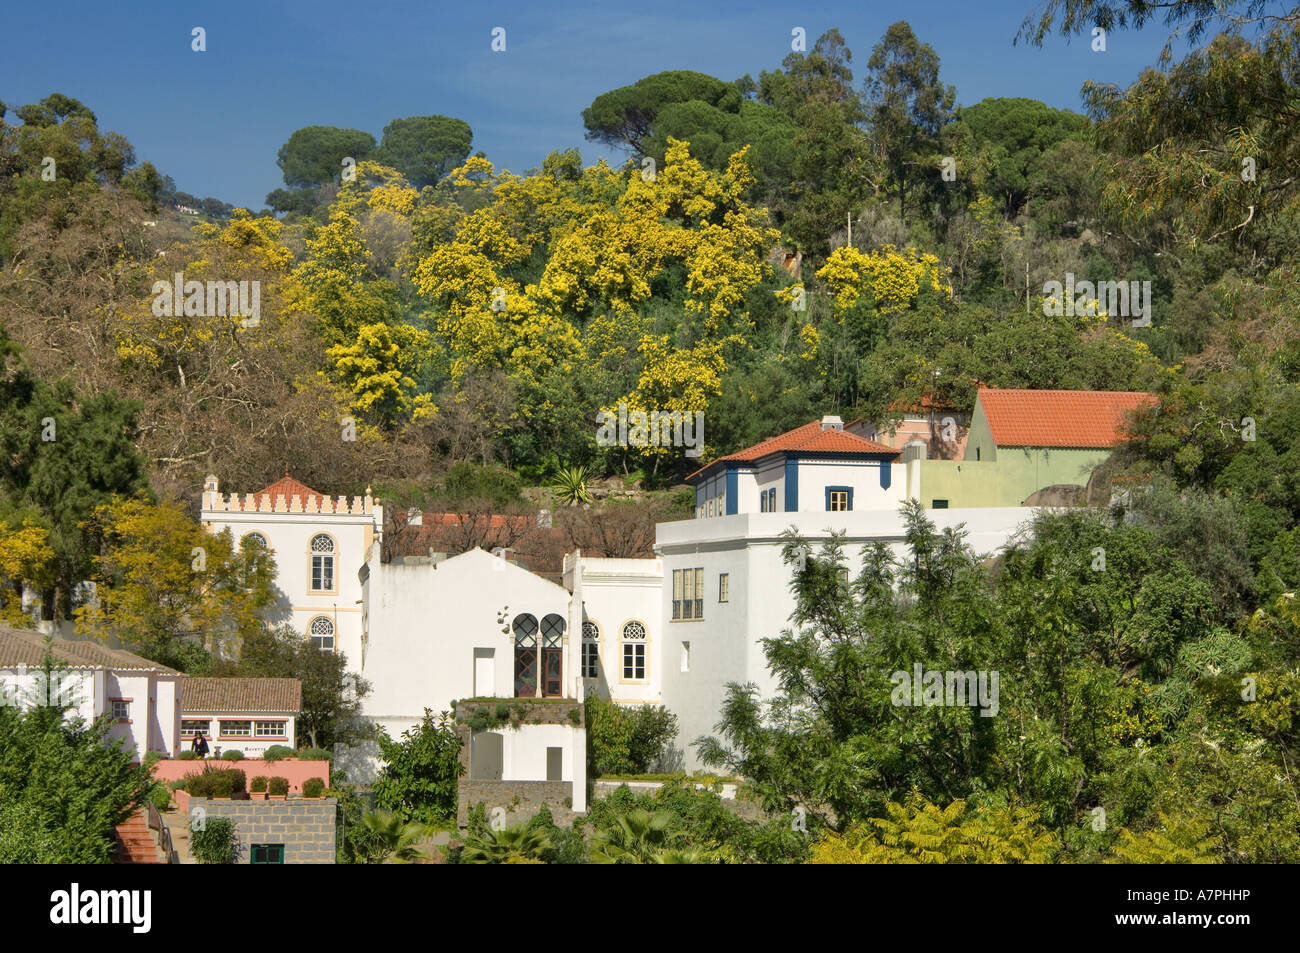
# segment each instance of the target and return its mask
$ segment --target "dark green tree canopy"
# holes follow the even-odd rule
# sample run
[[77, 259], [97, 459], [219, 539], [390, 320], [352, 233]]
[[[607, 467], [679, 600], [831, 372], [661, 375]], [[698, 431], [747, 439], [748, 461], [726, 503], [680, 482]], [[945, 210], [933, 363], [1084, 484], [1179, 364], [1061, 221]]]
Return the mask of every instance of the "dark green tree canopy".
[[1004, 198], [1006, 215], [1014, 216], [1024, 204], [1037, 166], [1045, 153], [1060, 142], [1086, 128], [1089, 123], [1084, 116], [1069, 111], [1054, 109], [1039, 101], [1025, 98], [989, 98], [959, 111], [960, 120], [968, 126], [981, 146], [988, 151], [993, 170], [989, 188]]
[[469, 154], [472, 140], [472, 129], [464, 120], [438, 115], [430, 115], [395, 119], [386, 126], [375, 158], [403, 173], [415, 188], [434, 185], [448, 172], [464, 161]]
[[335, 180], [341, 175], [343, 158], [350, 157], [359, 161], [369, 155], [375, 146], [375, 138], [365, 131], [327, 126], [309, 126], [295, 131], [279, 151], [277, 162], [282, 170], [285, 184], [294, 188], [320, 185]]
[[663, 108], [672, 104], [698, 102], [728, 113], [738, 113], [742, 97], [738, 86], [695, 71], [666, 71], [645, 77], [633, 84], [610, 91], [598, 96], [582, 114], [588, 140], [629, 148], [638, 155], [649, 155], [645, 141], [658, 131], [655, 121]]

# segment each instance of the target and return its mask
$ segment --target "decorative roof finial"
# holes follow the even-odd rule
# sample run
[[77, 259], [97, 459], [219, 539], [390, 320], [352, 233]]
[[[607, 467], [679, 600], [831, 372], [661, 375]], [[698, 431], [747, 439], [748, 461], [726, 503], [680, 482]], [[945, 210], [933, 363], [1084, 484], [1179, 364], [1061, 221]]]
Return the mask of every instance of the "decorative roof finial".
[[289, 466], [286, 460], [285, 465], [284, 477], [287, 478], [289, 477]]

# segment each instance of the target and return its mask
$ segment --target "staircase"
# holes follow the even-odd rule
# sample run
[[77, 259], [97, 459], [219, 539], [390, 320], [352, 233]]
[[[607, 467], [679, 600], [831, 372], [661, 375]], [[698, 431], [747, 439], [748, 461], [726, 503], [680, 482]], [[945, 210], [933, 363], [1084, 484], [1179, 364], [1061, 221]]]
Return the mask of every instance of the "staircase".
[[121, 864], [158, 864], [165, 863], [154, 836], [148, 825], [145, 812], [142, 808], [115, 829], [119, 847], [113, 862]]

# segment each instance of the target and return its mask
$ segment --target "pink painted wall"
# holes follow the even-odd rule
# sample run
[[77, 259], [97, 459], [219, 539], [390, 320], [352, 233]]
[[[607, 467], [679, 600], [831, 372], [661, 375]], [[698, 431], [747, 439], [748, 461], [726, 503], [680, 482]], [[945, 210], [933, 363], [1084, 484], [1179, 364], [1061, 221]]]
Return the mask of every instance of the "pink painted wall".
[[330, 762], [325, 760], [309, 760], [285, 759], [268, 763], [260, 759], [246, 759], [239, 761], [227, 761], [208, 759], [202, 762], [195, 760], [160, 760], [153, 766], [153, 777], [165, 783], [179, 780], [187, 775], [201, 773], [205, 764], [215, 768], [232, 767], [244, 771], [248, 781], [257, 776], [262, 775], [268, 777], [281, 776], [289, 781], [291, 794], [301, 794], [303, 781], [315, 777], [321, 778], [328, 788], [330, 781]]

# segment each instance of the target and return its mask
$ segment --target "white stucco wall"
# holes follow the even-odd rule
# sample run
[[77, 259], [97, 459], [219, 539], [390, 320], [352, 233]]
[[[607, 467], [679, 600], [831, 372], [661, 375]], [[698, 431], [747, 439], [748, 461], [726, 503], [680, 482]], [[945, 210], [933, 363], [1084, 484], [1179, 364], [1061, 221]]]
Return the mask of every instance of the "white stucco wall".
[[[670, 660], [661, 617], [662, 588], [664, 584], [662, 559], [612, 559], [581, 557], [577, 561], [581, 571], [581, 598], [586, 620], [595, 622], [600, 630], [600, 678], [584, 680], [586, 688], [595, 688], [602, 696], [623, 704], [658, 703], [660, 697], [661, 673]], [[623, 678], [622, 653], [622, 630], [628, 621], [639, 621], [646, 629], [646, 680], [628, 680]]]
[[[334, 623], [336, 650], [347, 651], [350, 663], [359, 647], [362, 624], [362, 593], [358, 572], [367, 560], [371, 543], [379, 538], [383, 523], [382, 506], [373, 505], [371, 512], [319, 513], [226, 509], [215, 508], [221, 496], [205, 492], [201, 521], [213, 534], [229, 528], [236, 546], [248, 533], [259, 532], [266, 538], [277, 572], [275, 583], [276, 603], [263, 614], [271, 623], [287, 623], [306, 636], [313, 618], [324, 615]], [[322, 532], [334, 540], [334, 589], [325, 593], [311, 591], [311, 539]], [[361, 509], [357, 497], [352, 508]], [[230, 505], [228, 499], [219, 505]]]
[[884, 490], [880, 485], [880, 463], [873, 461], [848, 461], [822, 462], [800, 461], [798, 467], [799, 512], [826, 512], [826, 487], [831, 486], [841, 487], [846, 486], [853, 488], [853, 510], [896, 510], [907, 497], [907, 479], [906, 466], [902, 464], [883, 464], [890, 468], [890, 487]]
[[[514, 641], [510, 626], [517, 615], [528, 611], [540, 622], [545, 615], [554, 613], [569, 620], [569, 594], [564, 588], [482, 550], [474, 550], [433, 564], [428, 560], [382, 564], [377, 557], [368, 564], [368, 645], [358, 673], [372, 684], [372, 694], [362, 701], [365, 715], [383, 724], [394, 738], [420, 721], [426, 706], [436, 713], [450, 709], [451, 701], [486, 695], [475, 679], [475, 649], [492, 652], [492, 697], [514, 697]], [[565, 643], [567, 669], [573, 629], [566, 626]], [[349, 658], [362, 659], [359, 644], [355, 651], [345, 645]]]
[[[111, 700], [128, 700], [128, 720], [112, 722], [107, 738], [111, 742], [122, 741], [138, 761], [148, 751], [160, 751], [171, 757], [177, 752], [179, 743], [179, 723], [177, 719], [177, 683], [182, 676], [123, 670], [89, 669], [64, 669], [56, 685], [54, 695], [72, 704], [65, 717], [68, 721], [77, 718], [88, 724], [111, 710]], [[30, 705], [30, 697], [44, 678], [39, 668], [16, 666], [0, 670], [0, 699], [14, 701], [23, 707]]]
[[[849, 533], [844, 549], [851, 573], [857, 573], [864, 545], [880, 538], [891, 543], [898, 559], [904, 554], [902, 517], [896, 510], [856, 511], [848, 513], [740, 514], [713, 521], [688, 520], [658, 524], [656, 550], [663, 556], [664, 578], [670, 582], [673, 569], [703, 567], [705, 571], [705, 603], [703, 620], [665, 621], [665, 641], [676, 647], [683, 639], [692, 643], [690, 672], [681, 672], [676, 664], [663, 666], [662, 702], [679, 717], [679, 731], [676, 747], [687, 771], [702, 767], [691, 743], [701, 736], [714, 735], [727, 682], [756, 683], [763, 698], [771, 697], [776, 691], [760, 641], [778, 635], [787, 628], [795, 604], [790, 590], [791, 570], [781, 559], [782, 532], [792, 524], [817, 552], [830, 527]], [[949, 509], [926, 512], [939, 529], [966, 522], [968, 544], [979, 553], [995, 553], [1035, 511], [1027, 508], [989, 508], [974, 510]], [[718, 603], [717, 577], [720, 572], [730, 573], [729, 602]], [[661, 618], [671, 620], [671, 582], [664, 587]]]

